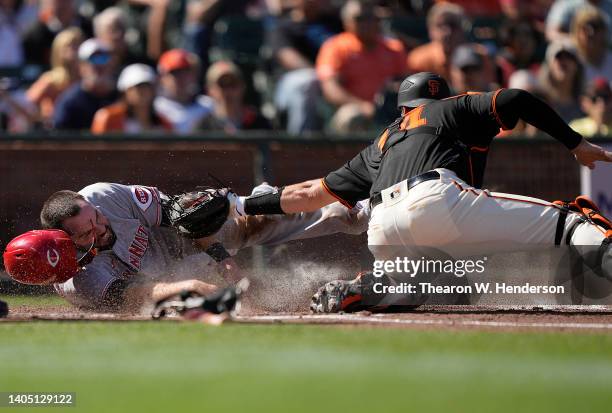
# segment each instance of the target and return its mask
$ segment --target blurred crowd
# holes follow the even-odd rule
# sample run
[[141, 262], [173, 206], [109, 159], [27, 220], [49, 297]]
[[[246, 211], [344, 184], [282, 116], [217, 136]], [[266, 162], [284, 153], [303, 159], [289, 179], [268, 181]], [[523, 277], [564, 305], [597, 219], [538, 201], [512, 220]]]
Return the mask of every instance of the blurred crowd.
[[[612, 56], [610, 51], [612, 0], [370, 0], [0, 0], [0, 130], [14, 133], [59, 130], [89, 131], [96, 134], [138, 134], [169, 131], [175, 134], [192, 134], [218, 130], [231, 135], [243, 130], [280, 130], [297, 136], [324, 132], [344, 134], [379, 128], [399, 116], [395, 102], [399, 81], [408, 74], [430, 70], [447, 78], [455, 94], [509, 87], [526, 89], [550, 103], [571, 126], [585, 136], [612, 135]], [[538, 132], [520, 123], [510, 134], [532, 135]]]

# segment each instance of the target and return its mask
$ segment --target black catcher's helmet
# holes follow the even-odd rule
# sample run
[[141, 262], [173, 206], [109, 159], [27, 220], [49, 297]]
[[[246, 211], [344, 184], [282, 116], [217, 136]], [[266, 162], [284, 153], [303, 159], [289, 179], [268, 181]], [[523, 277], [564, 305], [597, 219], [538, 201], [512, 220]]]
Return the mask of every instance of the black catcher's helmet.
[[435, 73], [429, 72], [419, 72], [404, 79], [400, 86], [398, 94], [398, 107], [408, 107], [413, 108], [427, 103], [432, 100], [437, 100], [446, 98], [450, 96], [450, 89], [445, 79]]

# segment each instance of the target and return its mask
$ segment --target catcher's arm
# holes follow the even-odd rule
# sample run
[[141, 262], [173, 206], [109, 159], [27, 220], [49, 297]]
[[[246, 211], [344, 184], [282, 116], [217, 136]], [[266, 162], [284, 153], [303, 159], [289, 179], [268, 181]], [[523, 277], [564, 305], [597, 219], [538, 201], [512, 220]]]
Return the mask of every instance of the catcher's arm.
[[336, 198], [326, 190], [321, 179], [316, 179], [276, 189], [272, 192], [268, 192], [247, 197], [233, 197], [231, 201], [230, 211], [235, 211], [239, 215], [258, 215], [291, 214], [301, 212], [312, 212], [317, 210], [336, 201]]
[[316, 179], [288, 186], [282, 191], [280, 202], [281, 208], [285, 213], [312, 212], [317, 210], [336, 201], [336, 200], [324, 187], [321, 179]]

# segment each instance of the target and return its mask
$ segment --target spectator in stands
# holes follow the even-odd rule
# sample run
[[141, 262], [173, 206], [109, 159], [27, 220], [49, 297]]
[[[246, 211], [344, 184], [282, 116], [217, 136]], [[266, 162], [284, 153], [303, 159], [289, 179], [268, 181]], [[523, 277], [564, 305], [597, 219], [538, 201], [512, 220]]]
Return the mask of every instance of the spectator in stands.
[[186, 134], [194, 132], [205, 119], [212, 114], [213, 106], [213, 100], [207, 96], [198, 94], [200, 90], [197, 78], [199, 70], [199, 61], [196, 55], [181, 49], [173, 49], [164, 53], [159, 60], [157, 68], [160, 75], [160, 96], [156, 97], [154, 104], [157, 113], [162, 113], [172, 124], [173, 130], [179, 133]]
[[503, 87], [507, 86], [510, 77], [516, 70], [527, 69], [536, 72], [540, 66], [537, 56], [537, 48], [540, 41], [538, 33], [528, 20], [511, 21], [507, 19], [500, 29], [499, 35], [501, 48], [496, 57], [496, 62], [499, 72], [499, 82]]
[[323, 6], [323, 0], [298, 0], [293, 9], [287, 16], [280, 18], [277, 25], [268, 32], [268, 42], [272, 49], [273, 55], [282, 70], [275, 92], [274, 103], [277, 109], [287, 113], [287, 131], [293, 134], [322, 129], [321, 120], [317, 110], [321, 93], [314, 65], [319, 50], [324, 41], [341, 31], [341, 21], [325, 13]]
[[546, 95], [546, 99], [551, 105], [560, 115], [568, 123], [572, 120], [582, 116], [579, 102], [579, 98], [582, 92], [583, 82], [583, 67], [579, 59], [574, 44], [567, 40], [554, 41], [549, 45], [546, 51], [546, 61], [542, 66], [539, 73], [541, 86]]
[[450, 60], [456, 48], [461, 44], [465, 42], [465, 33], [467, 21], [464, 11], [461, 7], [455, 4], [447, 3], [437, 3], [430, 10], [427, 16], [427, 24], [430, 42], [414, 49], [408, 54], [408, 69], [413, 72], [428, 71], [436, 73], [446, 78], [449, 77]]
[[110, 50], [97, 39], [89, 39], [79, 46], [78, 56], [80, 61], [79, 70], [81, 79], [79, 83], [71, 87], [60, 96], [56, 103], [53, 124], [54, 129], [89, 130], [94, 116], [98, 109], [108, 105], [116, 100], [115, 78], [112, 69]]
[[66, 28], [73, 26], [77, 26], [83, 30], [84, 34], [88, 37], [92, 34], [91, 23], [77, 14], [76, 0], [42, 0], [40, 9], [39, 20], [28, 29], [24, 36], [23, 40], [26, 62], [30, 64], [38, 65], [44, 69], [48, 69], [50, 65], [50, 58], [52, 42], [57, 34]]
[[0, 0], [0, 42], [3, 51], [0, 55], [0, 67], [13, 67], [20, 66], [23, 62], [23, 50], [19, 30], [17, 18], [17, 13], [20, 6], [18, 0]]
[[153, 106], [156, 90], [156, 81], [157, 76], [154, 70], [148, 65], [136, 63], [128, 66], [122, 70], [117, 83], [117, 88], [121, 94], [121, 98], [115, 103], [100, 109], [96, 112], [92, 125], [91, 131], [95, 134], [118, 132], [130, 134], [149, 132], [171, 131], [172, 127], [169, 121], [161, 114], [156, 113]]
[[465, 44], [458, 47], [453, 54], [451, 59], [450, 76], [450, 85], [454, 93], [459, 94], [465, 93], [469, 91], [488, 91], [492, 89], [491, 81], [492, 77], [491, 65], [483, 51], [480, 51], [478, 45], [474, 44]]
[[510, 22], [516, 22], [527, 21], [534, 30], [541, 36], [543, 36], [545, 32], [545, 22], [550, 6], [555, 0], [499, 0], [501, 8], [505, 21]]
[[245, 105], [244, 100], [245, 88], [246, 86], [240, 70], [236, 65], [228, 61], [220, 61], [211, 65], [206, 74], [206, 82], [208, 94], [214, 101], [214, 108], [213, 115], [207, 118], [200, 127], [206, 130], [219, 130], [229, 134], [242, 130], [261, 130], [270, 129], [270, 124], [255, 108]]
[[219, 19], [230, 16], [239, 16], [251, 18], [260, 19], [267, 15], [270, 1], [254, 0], [192, 0], [187, 3], [187, 8], [185, 17], [184, 32], [185, 48], [199, 57], [204, 67], [208, 67], [208, 50], [211, 44], [212, 35], [214, 26]]
[[112, 54], [112, 64], [115, 72], [119, 72], [129, 64], [142, 62], [146, 59], [134, 55], [130, 50], [126, 41], [127, 20], [124, 10], [118, 7], [109, 7], [93, 18], [93, 26], [95, 37], [108, 46]]
[[375, 113], [374, 97], [383, 87], [388, 80], [405, 75], [407, 71], [405, 54], [402, 44], [398, 40], [383, 38], [381, 34], [379, 20], [371, 3], [361, 3], [355, 0], [349, 0], [342, 9], [341, 14], [345, 32], [328, 39], [322, 46], [317, 59], [316, 68], [324, 96], [328, 102], [338, 107], [332, 123], [337, 130], [351, 129], [345, 127], [358, 119], [372, 119]]
[[612, 79], [612, 54], [608, 48], [608, 34], [609, 26], [605, 15], [601, 10], [594, 7], [585, 7], [576, 13], [572, 28], [572, 36], [585, 70], [585, 80], [587, 83], [598, 77], [604, 77], [608, 79]]
[[80, 80], [79, 69], [78, 49], [83, 40], [83, 33], [78, 27], [72, 27], [64, 30], [57, 35], [53, 42], [51, 52], [51, 70], [42, 74], [34, 84], [27, 90], [27, 97], [36, 107], [41, 120], [44, 125], [50, 126], [52, 122], [55, 104], [56, 100], [62, 93]]
[[587, 116], [573, 121], [569, 124], [573, 129], [585, 137], [602, 136], [612, 136], [612, 90], [608, 79], [599, 76], [589, 83], [585, 93], [581, 98], [582, 109]]
[[568, 38], [572, 27], [572, 24], [575, 14], [582, 8], [589, 5], [600, 8], [605, 15], [607, 21], [612, 21], [612, 0], [556, 0], [550, 9], [549, 13], [546, 20], [546, 37], [549, 42], [560, 39]]

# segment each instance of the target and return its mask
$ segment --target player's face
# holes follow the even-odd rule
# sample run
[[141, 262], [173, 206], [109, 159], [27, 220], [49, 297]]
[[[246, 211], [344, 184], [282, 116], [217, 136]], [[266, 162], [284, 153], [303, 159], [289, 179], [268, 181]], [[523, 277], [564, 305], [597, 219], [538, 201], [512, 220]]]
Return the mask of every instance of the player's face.
[[103, 249], [107, 249], [111, 247], [115, 240], [115, 236], [113, 231], [107, 218], [92, 205], [86, 201], [79, 200], [78, 202], [81, 209], [77, 215], [66, 219], [62, 222], [63, 229], [70, 234], [71, 238], [78, 248], [85, 250], [89, 249], [93, 243], [95, 248]]

